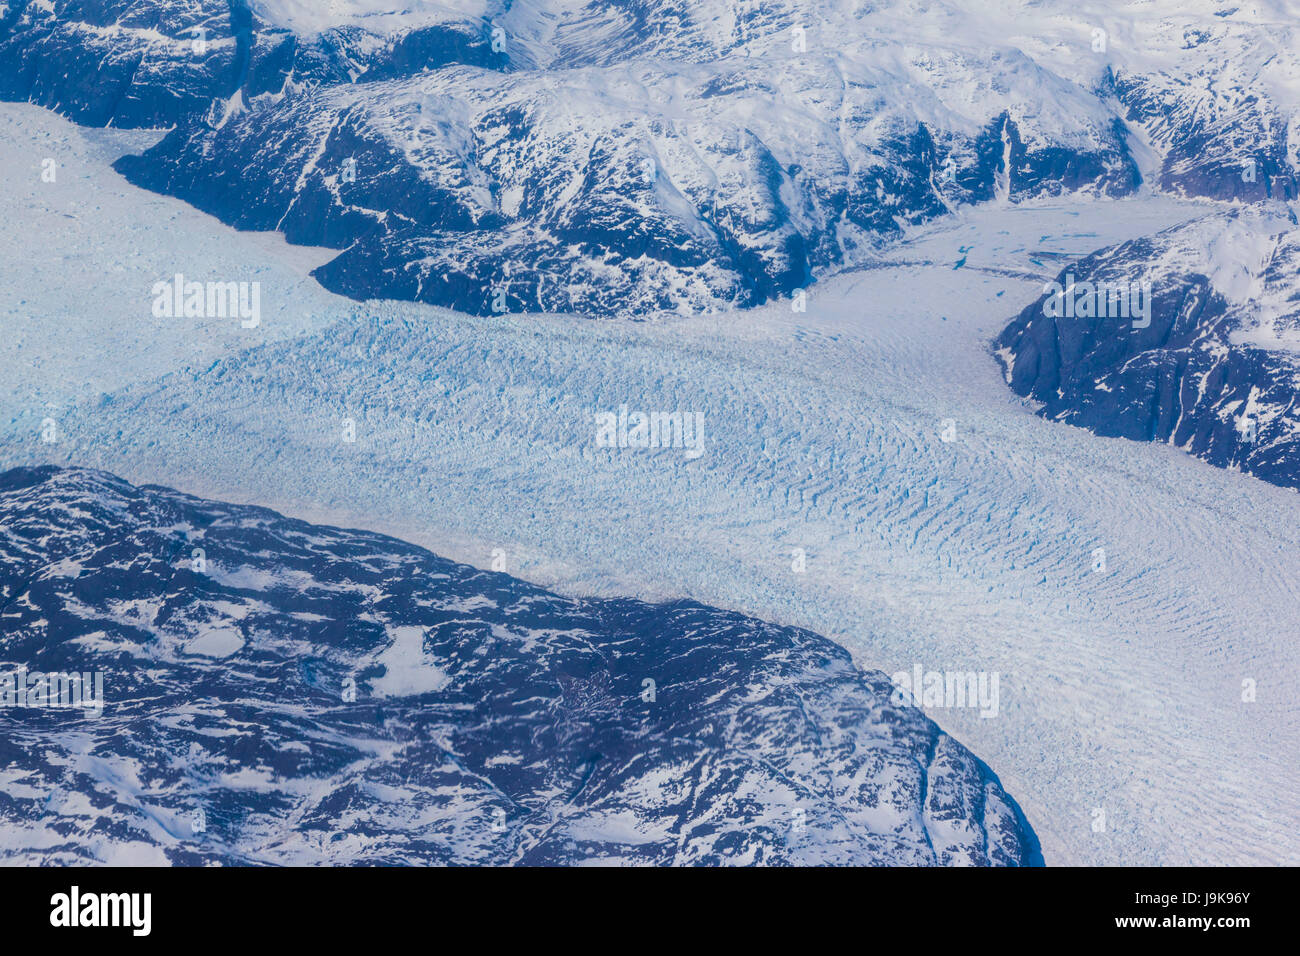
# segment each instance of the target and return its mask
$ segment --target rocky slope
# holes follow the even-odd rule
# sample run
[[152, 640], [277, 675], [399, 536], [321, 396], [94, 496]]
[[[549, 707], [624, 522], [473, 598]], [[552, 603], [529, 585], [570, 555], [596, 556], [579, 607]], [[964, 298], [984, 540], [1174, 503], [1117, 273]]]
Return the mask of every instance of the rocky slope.
[[[615, 314], [739, 308], [790, 295], [832, 271], [866, 261], [905, 228], [967, 203], [1018, 200], [1070, 191], [1113, 196], [1134, 191], [1147, 164], [1166, 188], [1224, 196], [1223, 170], [1248, 154], [1222, 156], [1222, 144], [1244, 140], [1260, 147], [1260, 188], [1289, 190], [1288, 87], [1250, 85], [1277, 76], [1288, 45], [1260, 13], [1153, 15], [1141, 8], [1025, 3], [1009, 16], [969, 4], [830, 5], [800, 0], [765, 5], [547, 2], [471, 5], [458, 12], [422, 2], [400, 11], [378, 0], [314, 7], [282, 0], [197, 9], [163, 0], [111, 3], [11, 3], [0, 27], [0, 61], [9, 69], [3, 95], [47, 103], [85, 122], [176, 127], [165, 140], [119, 167], [135, 183], [176, 195], [242, 228], [282, 230], [292, 241], [336, 248], [342, 254], [317, 274], [329, 288], [352, 296], [415, 299], [476, 313], [543, 310]], [[1232, 90], [1206, 93], [1205, 63], [1251, 51]], [[1191, 55], [1181, 55], [1186, 30], [1216, 27]], [[206, 29], [204, 53], [185, 38]]]
[[[1106, 248], [1063, 270], [1054, 284], [1010, 323], [994, 343], [1010, 387], [1041, 405], [1041, 414], [1110, 436], [1170, 443], [1214, 464], [1250, 473], [1276, 484], [1300, 488], [1300, 233], [1287, 206], [1262, 207], [1215, 215], [1141, 239]], [[1116, 308], [1078, 309], [1070, 316], [1054, 305], [1072, 281], [1079, 300], [1094, 288], [1151, 289], [1149, 314], [1136, 318]]]
[[1019, 864], [1040, 862], [1034, 835], [988, 768], [913, 708], [893, 705], [885, 676], [857, 671], [845, 650], [809, 632], [770, 625], [689, 602], [569, 601], [509, 577], [454, 564], [394, 539], [291, 521], [264, 509], [206, 502], [157, 487], [134, 487], [103, 473], [47, 467], [0, 474], [0, 655], [3, 673], [103, 673], [103, 715], [31, 706], [1, 708], [0, 857], [7, 862], [336, 863], [704, 863]]

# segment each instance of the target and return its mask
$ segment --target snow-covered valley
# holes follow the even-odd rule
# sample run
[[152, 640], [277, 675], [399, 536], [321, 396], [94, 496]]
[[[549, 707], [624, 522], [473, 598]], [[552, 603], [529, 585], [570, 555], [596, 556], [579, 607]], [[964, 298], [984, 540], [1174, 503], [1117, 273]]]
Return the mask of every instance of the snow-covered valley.
[[[470, 316], [412, 303], [355, 303], [323, 291], [306, 273], [333, 253], [289, 246], [273, 234], [237, 233], [181, 203], [130, 187], [109, 165], [143, 135], [86, 131], [31, 106], [0, 107], [0, 162], [28, 173], [0, 196], [8, 231], [1, 303], [12, 334], [0, 343], [0, 465], [78, 464], [216, 499], [269, 506], [295, 517], [381, 531], [482, 568], [491, 566], [567, 594], [692, 599], [826, 634], [871, 670], [954, 669], [1000, 673], [1001, 709], [990, 719], [971, 709], [928, 709], [937, 724], [987, 762], [1026, 813], [1049, 863], [1300, 863], [1299, 611], [1300, 495], [1205, 464], [1168, 446], [1102, 438], [1042, 419], [1006, 387], [989, 342], [1070, 258], [1206, 214], [1205, 206], [1145, 194], [1105, 202], [1059, 199], [978, 207], [914, 231], [870, 266], [812, 286], [803, 312], [786, 298], [748, 312], [614, 321], [539, 315]], [[230, 318], [170, 319], [151, 315], [151, 287], [179, 272], [196, 279], [261, 282], [263, 313], [255, 329]], [[704, 451], [597, 447], [597, 415], [630, 411], [700, 414]], [[59, 162], [56, 182], [41, 181], [42, 158]]]

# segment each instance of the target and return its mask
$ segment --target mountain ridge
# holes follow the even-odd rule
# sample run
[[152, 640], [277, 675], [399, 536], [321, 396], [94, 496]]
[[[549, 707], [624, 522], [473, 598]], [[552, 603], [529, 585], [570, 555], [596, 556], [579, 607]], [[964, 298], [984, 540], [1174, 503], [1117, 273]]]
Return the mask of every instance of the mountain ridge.
[[[185, 199], [239, 228], [282, 230], [291, 241], [341, 250], [316, 276], [327, 288], [356, 299], [393, 298], [426, 302], [477, 314], [549, 310], [616, 316], [727, 310], [794, 296], [821, 277], [868, 262], [907, 228], [969, 203], [1017, 201], [1069, 191], [1104, 196], [1129, 195], [1143, 183], [1136, 154], [1151, 154], [1155, 189], [1230, 201], [1296, 195], [1295, 89], [1280, 82], [1296, 58], [1264, 11], [1223, 13], [1204, 4], [1180, 15], [1154, 16], [1139, 5], [1023, 3], [1012, 18], [964, 4], [883, 3], [862, 9], [795, 0], [744, 10], [716, 4], [693, 10], [667, 0], [633, 0], [611, 5], [551, 2], [475, 6], [466, 14], [419, 2], [400, 15], [378, 0], [316, 11], [282, 0], [265, 0], [222, 19], [219, 3], [188, 10], [172, 0], [67, 1], [53, 8], [15, 2], [0, 23], [0, 59], [13, 73], [0, 95], [44, 102], [84, 122], [139, 126], [153, 116], [174, 128], [160, 144], [117, 167], [135, 184]], [[121, 61], [121, 78], [85, 75], [82, 90], [64, 90], [30, 64], [36, 50], [48, 64], [101, 52], [100, 75]], [[113, 13], [149, 24], [150, 33], [79, 29], [78, 17], [107, 22]], [[213, 33], [205, 55], [185, 54], [175, 39], [203, 26]], [[1219, 64], [1232, 64], [1233, 85], [1220, 87]], [[182, 91], [161, 102], [149, 92], [158, 85]]]

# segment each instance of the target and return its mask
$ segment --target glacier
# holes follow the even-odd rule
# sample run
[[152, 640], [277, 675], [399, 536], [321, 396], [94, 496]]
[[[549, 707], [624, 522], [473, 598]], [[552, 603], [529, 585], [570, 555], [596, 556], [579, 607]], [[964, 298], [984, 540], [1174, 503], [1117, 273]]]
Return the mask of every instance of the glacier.
[[[28, 172], [0, 197], [6, 217], [46, 243], [27, 255], [23, 236], [8, 234], [3, 297], [12, 334], [0, 343], [0, 448], [5, 466], [87, 466], [213, 500], [270, 507], [295, 519], [384, 533], [481, 569], [503, 561], [506, 573], [567, 596], [692, 601], [823, 634], [843, 647], [860, 669], [891, 675], [915, 667], [1000, 673], [1001, 709], [991, 720], [970, 709], [928, 708], [926, 715], [983, 760], [1021, 807], [1048, 864], [1297, 863], [1296, 598], [1300, 529], [1296, 491], [1197, 461], [1170, 445], [1109, 438], [1043, 419], [1007, 386], [989, 344], [1069, 261], [1214, 214], [1215, 202], [1147, 191], [1103, 201], [1068, 195], [993, 201], [912, 225], [867, 263], [808, 288], [803, 312], [788, 294], [742, 313], [645, 315], [637, 323], [561, 314], [470, 315], [424, 304], [338, 297], [306, 277], [333, 252], [227, 227], [176, 199], [140, 191], [111, 168], [154, 133], [82, 129], [29, 105], [3, 108], [0, 159]], [[155, 319], [148, 308], [151, 285], [174, 274], [263, 281], [264, 320], [253, 330], [228, 319]], [[594, 414], [619, 407], [703, 413], [706, 454], [596, 447]], [[58, 158], [58, 182], [40, 181], [40, 158]]]

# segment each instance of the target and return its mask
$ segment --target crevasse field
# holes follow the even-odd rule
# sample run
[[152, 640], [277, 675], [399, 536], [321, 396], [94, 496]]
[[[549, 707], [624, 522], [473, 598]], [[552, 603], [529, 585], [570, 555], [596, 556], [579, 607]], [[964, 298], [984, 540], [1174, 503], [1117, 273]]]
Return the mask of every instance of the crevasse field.
[[[6, 464], [78, 464], [216, 499], [269, 506], [292, 516], [388, 533], [480, 567], [492, 566], [571, 595], [680, 596], [821, 632], [845, 646], [860, 665], [892, 674], [915, 667], [999, 672], [999, 713], [930, 707], [927, 716], [985, 760], [1026, 812], [1049, 864], [1300, 863], [1300, 764], [1296, 603], [1300, 570], [1300, 495], [1202, 462], [1170, 446], [1104, 438], [1043, 419], [1007, 388], [989, 343], [1069, 257], [1196, 218], [1205, 207], [1148, 194], [1112, 201], [1049, 200], [980, 206], [916, 231], [876, 262], [814, 285], [803, 313], [781, 300], [750, 312], [619, 321], [543, 315], [469, 316], [413, 303], [353, 302], [325, 292], [307, 273], [334, 253], [286, 245], [278, 235], [234, 231], [179, 201], [132, 188], [109, 165], [154, 134], [83, 129], [33, 106], [0, 106], [0, 164], [32, 175], [11, 178], [1, 196], [5, 336], [0, 341], [0, 439]], [[263, 283], [261, 325], [244, 330], [237, 319], [155, 319], [151, 286], [175, 274]], [[703, 413], [704, 455], [596, 448], [595, 415], [622, 407]], [[56, 183], [41, 182], [38, 163], [45, 150], [60, 158]], [[41, 441], [46, 419], [56, 423], [58, 442]], [[1256, 700], [1243, 701], [1243, 681], [1255, 681]]]

